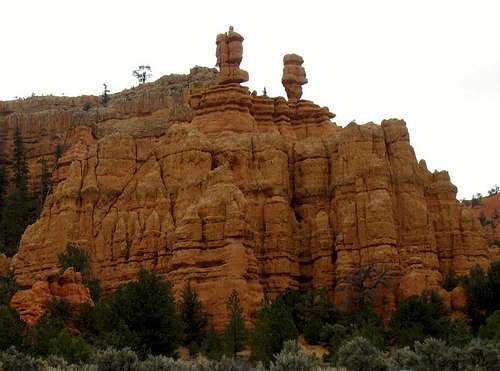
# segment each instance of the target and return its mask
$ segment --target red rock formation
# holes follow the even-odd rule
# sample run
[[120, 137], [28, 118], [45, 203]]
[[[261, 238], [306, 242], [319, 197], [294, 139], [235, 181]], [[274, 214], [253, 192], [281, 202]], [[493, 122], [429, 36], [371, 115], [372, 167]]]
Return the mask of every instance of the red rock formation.
[[305, 70], [302, 66], [303, 62], [304, 62], [302, 57], [296, 54], [288, 54], [284, 56], [283, 61], [284, 65], [283, 70], [282, 83], [285, 88], [287, 96], [289, 101], [300, 101], [302, 94], [302, 85], [306, 84], [307, 82]]
[[471, 201], [465, 201], [465, 203], [476, 218], [482, 222], [482, 230], [490, 248], [490, 254], [493, 261], [500, 261], [500, 193], [495, 193], [477, 200], [473, 205]]
[[[446, 172], [429, 172], [423, 161], [417, 162], [404, 120], [384, 120], [381, 125], [352, 123], [343, 128], [331, 122], [332, 113], [308, 101], [255, 96], [240, 84], [241, 39], [237, 38], [238, 57], [226, 57], [232, 43], [220, 37], [217, 54], [221, 70], [231, 70], [218, 84], [193, 90], [190, 101], [194, 116], [179, 119], [167, 129], [164, 135], [155, 140], [118, 133], [97, 138], [88, 127], [73, 131], [71, 148], [62, 156], [54, 178], [55, 185], [39, 220], [25, 231], [14, 264], [18, 280], [23, 284], [32, 284], [39, 275], [48, 276], [57, 271], [57, 256], [69, 242], [75, 242], [90, 251], [93, 271], [107, 292], [135, 277], [141, 267], [157, 269], [173, 282], [177, 294], [188, 280], [198, 292], [216, 328], [222, 328], [227, 320], [225, 300], [232, 289], [239, 290], [246, 318], [252, 318], [264, 294], [276, 295], [290, 288], [308, 289], [326, 287], [341, 309], [349, 312], [358, 295], [370, 296], [377, 311], [387, 318], [400, 300], [433, 287], [450, 303], [450, 295], [441, 288], [443, 277], [451, 268], [460, 275], [477, 263], [485, 267], [492, 260], [477, 221], [456, 199], [456, 191]], [[352, 282], [369, 272], [363, 294]], [[373, 285], [382, 278], [383, 284]]]
[[167, 129], [173, 122], [191, 120], [192, 112], [188, 104], [189, 92], [191, 88], [213, 84], [217, 74], [215, 69], [194, 67], [189, 75], [173, 75], [165, 76], [154, 82], [141, 85], [110, 96], [110, 100], [106, 108], [99, 103], [99, 97], [94, 96], [70, 97], [41, 96], [0, 103], [0, 162], [10, 172], [14, 128], [19, 127], [24, 142], [30, 175], [29, 182], [31, 191], [38, 192], [40, 187], [41, 169], [41, 159], [47, 160], [49, 172], [54, 168], [56, 148], [60, 146], [67, 148], [72, 146], [73, 130], [81, 125], [89, 127], [97, 138], [117, 133], [129, 134], [135, 138], [142, 138], [147, 143], [163, 135]]
[[241, 35], [234, 31], [233, 27], [231, 26], [228, 32], [217, 36], [216, 43], [217, 47], [216, 50], [217, 66], [221, 69], [217, 80], [220, 84], [235, 83], [240, 83], [248, 81], [248, 73], [239, 68], [243, 55], [243, 48], [242, 43], [244, 39]]
[[73, 270], [73, 268], [69, 268], [61, 275], [56, 275], [50, 276], [45, 280], [36, 281], [30, 289], [18, 291], [12, 298], [10, 305], [18, 311], [21, 319], [25, 321], [30, 326], [34, 326], [46, 312], [48, 304], [51, 300], [58, 299], [63, 299], [68, 300], [74, 311], [79, 311], [81, 303], [86, 303], [94, 305], [90, 295], [89, 289], [82, 284], [82, 278], [80, 273]]

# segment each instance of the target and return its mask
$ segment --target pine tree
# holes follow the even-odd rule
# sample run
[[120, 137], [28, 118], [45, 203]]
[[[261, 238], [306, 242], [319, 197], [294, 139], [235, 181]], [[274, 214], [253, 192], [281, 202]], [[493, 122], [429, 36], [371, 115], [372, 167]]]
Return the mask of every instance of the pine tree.
[[29, 174], [27, 165], [26, 160], [26, 155], [22, 136], [19, 127], [16, 127], [14, 134], [14, 149], [13, 168], [15, 177], [15, 181], [16, 189], [27, 192], [27, 183]]
[[6, 255], [11, 256], [17, 252], [19, 241], [26, 227], [32, 222], [35, 209], [35, 205], [31, 196], [28, 190], [28, 176], [29, 174], [23, 140], [19, 127], [16, 127], [14, 134], [13, 169], [14, 179], [14, 189], [8, 196], [2, 209], [2, 222], [0, 226], [0, 252], [4, 252]]
[[201, 303], [196, 292], [188, 282], [184, 288], [180, 305], [180, 311], [181, 317], [184, 327], [184, 336], [182, 340], [182, 344], [188, 347], [191, 353], [195, 353], [200, 347], [202, 342], [206, 335], [206, 328], [208, 320], [206, 314], [203, 312]]
[[106, 83], [103, 83], [103, 87], [104, 87], [102, 96], [101, 97], [101, 104], [105, 107], [106, 107], [110, 99], [109, 93], [110, 91]]
[[162, 275], [158, 271], [141, 269], [136, 280], [120, 286], [111, 298], [107, 307], [107, 312], [102, 313], [106, 321], [104, 330], [110, 345], [118, 348], [129, 347], [142, 357], [149, 353], [154, 355], [161, 354], [172, 357], [176, 352], [182, 331], [182, 325], [176, 311], [176, 305], [172, 290], [172, 285], [163, 279]]
[[294, 339], [298, 336], [298, 332], [294, 323], [292, 313], [293, 307], [287, 305], [283, 297], [279, 296], [272, 304], [266, 296], [263, 306], [257, 314], [254, 330], [251, 337], [252, 358], [263, 362], [267, 364], [272, 360], [274, 354], [278, 353], [282, 350], [284, 342], [288, 340]]
[[246, 344], [246, 330], [243, 315], [243, 310], [241, 306], [238, 292], [233, 289], [227, 301], [227, 309], [230, 315], [230, 321], [224, 332], [223, 343], [224, 353], [228, 356], [234, 357], [239, 352], [243, 350]]

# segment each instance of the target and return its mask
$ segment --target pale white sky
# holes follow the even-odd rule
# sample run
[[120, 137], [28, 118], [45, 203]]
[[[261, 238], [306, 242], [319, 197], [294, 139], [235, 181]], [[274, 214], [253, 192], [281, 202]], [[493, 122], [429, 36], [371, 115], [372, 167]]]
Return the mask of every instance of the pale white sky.
[[113, 93], [135, 84], [131, 71], [142, 63], [151, 65], [155, 79], [170, 73], [187, 73], [193, 65], [215, 66], [215, 36], [232, 25], [245, 37], [243, 67], [250, 75], [249, 88], [261, 92], [265, 85], [269, 96], [285, 95], [281, 83], [283, 54], [294, 52], [303, 56], [309, 84], [305, 85], [303, 98], [328, 107], [337, 114], [336, 122], [343, 126], [352, 120], [362, 123], [393, 117], [405, 118], [417, 157], [426, 159], [429, 169], [447, 169], [459, 191], [459, 197], [467, 197], [476, 192], [486, 193], [492, 185], [500, 183], [499, 159], [500, 127], [500, 1], [473, 0], [393, 1], [315, 1], [311, 0], [293, 1], [229, 1], [27, 0], [0, 0], [0, 33], [1, 39], [0, 72], [0, 100], [37, 94], [73, 95], [100, 94], [105, 81]]

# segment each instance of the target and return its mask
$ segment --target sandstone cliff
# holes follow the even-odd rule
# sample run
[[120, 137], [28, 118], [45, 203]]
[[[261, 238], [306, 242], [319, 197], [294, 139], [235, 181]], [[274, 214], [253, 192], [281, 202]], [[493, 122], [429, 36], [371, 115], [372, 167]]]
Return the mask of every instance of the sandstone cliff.
[[[291, 288], [327, 288], [342, 310], [349, 311], [360, 293], [356, 280], [368, 272], [362, 295], [369, 295], [379, 313], [389, 316], [399, 300], [428, 288], [436, 288], [450, 304], [450, 295], [440, 287], [444, 274], [451, 269], [461, 275], [477, 264], [486, 267], [492, 260], [475, 215], [456, 200], [456, 189], [446, 172], [428, 172], [424, 161], [418, 162], [409, 141], [409, 135], [404, 120], [391, 119], [375, 124], [338, 126], [330, 120], [335, 116], [327, 110], [301, 98], [302, 87], [307, 81], [300, 56], [290, 54], [285, 58], [283, 81], [290, 99], [258, 96], [240, 84], [249, 78], [240, 68], [243, 37], [232, 30], [217, 37], [217, 62], [221, 69], [215, 85], [206, 83], [190, 90], [190, 113], [176, 118], [175, 123], [160, 115], [157, 121], [139, 114], [141, 104], [124, 101], [120, 111], [128, 118], [114, 118], [97, 125], [74, 126], [67, 136], [71, 145], [63, 155], [54, 174], [54, 185], [39, 219], [24, 232], [18, 255], [12, 260], [18, 280], [25, 286], [57, 272], [57, 256], [69, 242], [75, 242], [91, 253], [93, 273], [108, 291], [133, 278], [141, 267], [158, 269], [172, 282], [177, 293], [188, 280], [198, 292], [216, 327], [221, 328], [226, 320], [225, 300], [233, 288], [239, 291], [247, 319], [252, 317], [266, 293], [274, 295]], [[155, 106], [170, 112], [173, 102], [155, 100]], [[369, 282], [383, 277], [383, 285], [370, 286]], [[31, 122], [25, 121], [27, 133]]]
[[472, 206], [470, 200], [467, 204], [476, 217], [482, 222], [482, 229], [490, 249], [490, 254], [493, 260], [500, 260], [500, 192], [480, 199], [477, 205]]
[[173, 75], [165, 76], [154, 82], [141, 85], [110, 96], [109, 102], [106, 106], [102, 104], [100, 97], [92, 96], [71, 97], [39, 96], [4, 102], [0, 101], [0, 162], [9, 170], [11, 161], [14, 129], [19, 127], [24, 142], [30, 173], [30, 189], [36, 193], [40, 189], [41, 159], [47, 160], [49, 171], [53, 169], [57, 147], [68, 148], [72, 146], [73, 130], [80, 126], [90, 127], [96, 139], [114, 133], [126, 133], [135, 138], [155, 138], [164, 134], [166, 128], [178, 119], [189, 120], [192, 113], [188, 104], [188, 93], [191, 88], [213, 84], [217, 74], [217, 70], [200, 67], [194, 67], [189, 75]]

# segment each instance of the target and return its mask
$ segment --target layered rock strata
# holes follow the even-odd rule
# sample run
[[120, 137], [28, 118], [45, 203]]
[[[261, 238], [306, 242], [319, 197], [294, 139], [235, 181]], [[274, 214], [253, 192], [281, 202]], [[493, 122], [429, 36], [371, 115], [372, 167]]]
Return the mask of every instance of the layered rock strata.
[[483, 231], [490, 249], [490, 254], [494, 260], [500, 260], [500, 193], [496, 192], [491, 194], [487, 197], [481, 197], [473, 206], [471, 201], [467, 201], [466, 203], [476, 218], [481, 222]]
[[170, 125], [178, 121], [190, 120], [193, 115], [188, 103], [190, 88], [212, 85], [217, 75], [217, 70], [200, 67], [196, 67], [191, 70], [189, 75], [173, 75], [165, 76], [154, 82], [141, 85], [109, 96], [109, 102], [104, 106], [101, 97], [93, 96], [72, 97], [38, 96], [12, 101], [0, 102], [0, 163], [9, 173], [13, 151], [13, 136], [16, 126], [20, 129], [24, 144], [30, 173], [29, 184], [34, 194], [40, 190], [42, 160], [46, 160], [50, 173], [55, 168], [56, 151], [71, 148], [74, 129], [80, 126], [90, 127], [96, 139], [115, 133], [122, 133], [148, 141], [162, 136]]
[[[258, 96], [239, 84], [247, 78], [239, 72], [241, 38], [230, 39], [231, 31], [217, 38], [217, 57], [221, 70], [217, 85], [192, 90], [190, 101], [194, 118], [179, 120], [155, 141], [146, 141], [121, 132], [97, 138], [88, 127], [74, 130], [72, 147], [63, 154], [55, 176], [53, 192], [48, 197], [42, 215], [23, 235], [20, 250], [13, 262], [18, 280], [25, 285], [32, 285], [38, 276], [48, 276], [57, 271], [57, 256], [69, 242], [77, 243], [91, 254], [93, 273], [107, 292], [135, 277], [141, 267], [157, 269], [173, 282], [177, 294], [188, 281], [197, 291], [216, 328], [222, 329], [227, 320], [225, 301], [232, 289], [238, 289], [247, 320], [252, 319], [265, 293], [274, 296], [288, 289], [326, 288], [342, 310], [349, 311], [361, 297], [372, 302], [379, 313], [388, 317], [400, 300], [433, 287], [451, 304], [451, 296], [441, 288], [443, 277], [449, 269], [463, 274], [476, 264], [486, 267], [492, 259], [475, 217], [456, 200], [456, 191], [446, 172], [429, 172], [424, 162], [415, 158], [405, 121], [393, 119], [377, 124], [337, 126], [330, 111], [295, 95], [290, 100]], [[227, 58], [227, 48], [234, 48], [236, 56]]]

